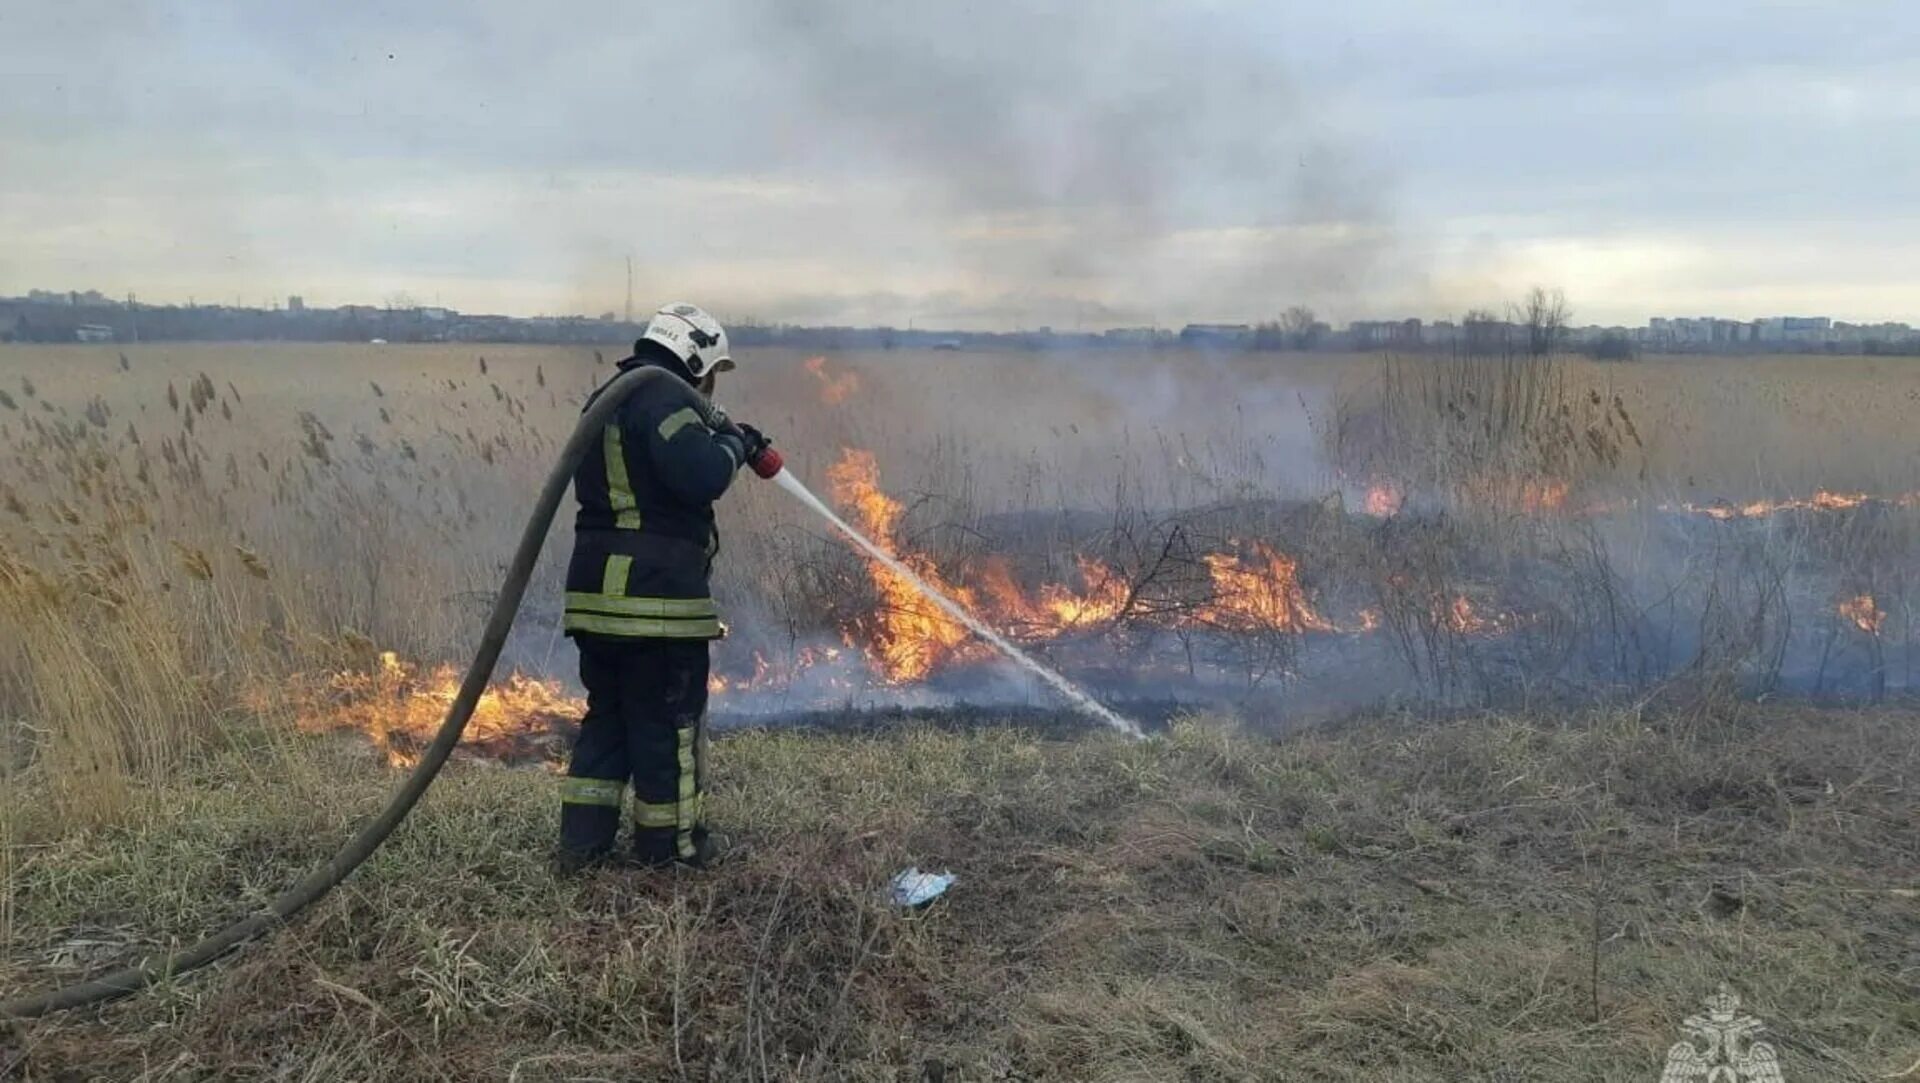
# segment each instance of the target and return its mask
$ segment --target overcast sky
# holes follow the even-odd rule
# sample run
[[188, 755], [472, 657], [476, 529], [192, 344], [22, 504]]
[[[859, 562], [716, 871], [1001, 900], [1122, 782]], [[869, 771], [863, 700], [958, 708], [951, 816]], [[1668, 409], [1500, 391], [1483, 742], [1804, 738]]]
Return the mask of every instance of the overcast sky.
[[732, 318], [979, 327], [1265, 319], [1297, 301], [1338, 319], [1404, 314], [1436, 317], [1509, 298], [1536, 283], [1564, 288], [1580, 322], [1643, 322], [1648, 316], [1808, 314], [1920, 321], [1920, 1], [1572, 0], [988, 3], [847, 0], [620, 3], [301, 4], [0, 0], [0, 294], [93, 287], [155, 301], [378, 303], [401, 296], [475, 312], [618, 312], [632, 255], [637, 306], [689, 298]]

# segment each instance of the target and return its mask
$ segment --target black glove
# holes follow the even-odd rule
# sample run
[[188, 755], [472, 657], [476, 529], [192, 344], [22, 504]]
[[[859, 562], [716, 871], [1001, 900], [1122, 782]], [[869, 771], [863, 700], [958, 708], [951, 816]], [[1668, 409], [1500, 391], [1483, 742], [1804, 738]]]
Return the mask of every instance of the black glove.
[[745, 449], [747, 461], [751, 461], [756, 458], [771, 445], [771, 440], [755, 427], [747, 424], [737, 424]]

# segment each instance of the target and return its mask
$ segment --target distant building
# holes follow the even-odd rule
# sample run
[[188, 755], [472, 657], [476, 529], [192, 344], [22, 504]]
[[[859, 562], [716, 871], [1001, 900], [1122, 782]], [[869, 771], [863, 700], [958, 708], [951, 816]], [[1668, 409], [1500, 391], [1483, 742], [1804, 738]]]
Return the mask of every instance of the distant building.
[[1423, 341], [1422, 321], [1416, 318], [1401, 320], [1367, 321], [1354, 321], [1349, 324], [1348, 335], [1354, 346], [1396, 346], [1409, 347], [1421, 345]]
[[1797, 342], [1806, 343], [1824, 341], [1832, 330], [1832, 320], [1828, 317], [1769, 317], [1755, 322], [1755, 332], [1758, 341], [1771, 342]]
[[1191, 323], [1183, 327], [1179, 334], [1180, 341], [1190, 345], [1243, 345], [1251, 341], [1253, 330], [1249, 324]]
[[1395, 324], [1388, 321], [1351, 321], [1348, 327], [1348, 335], [1355, 346], [1386, 345], [1391, 339]]
[[112, 342], [115, 338], [115, 331], [111, 326], [92, 324], [81, 324], [75, 330], [76, 341], [89, 343], [96, 342]]
[[300, 295], [289, 295], [287, 302], [287, 310], [291, 313], [304, 313], [306, 309], [304, 302], [304, 298]]

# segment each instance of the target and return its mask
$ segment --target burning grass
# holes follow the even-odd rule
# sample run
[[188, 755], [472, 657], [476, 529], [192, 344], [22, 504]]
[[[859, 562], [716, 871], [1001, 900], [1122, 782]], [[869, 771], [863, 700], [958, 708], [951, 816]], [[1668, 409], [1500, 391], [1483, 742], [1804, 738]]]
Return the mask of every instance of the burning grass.
[[[1161, 599], [1162, 605], [1146, 606], [1151, 574], [1128, 574], [1081, 549], [1072, 557], [1078, 584], [1055, 581], [1028, 588], [1017, 579], [1010, 559], [993, 554], [971, 562], [963, 573], [949, 572], [927, 551], [906, 545], [901, 530], [906, 507], [880, 487], [878, 467], [871, 452], [847, 448], [828, 472], [833, 498], [851, 513], [855, 525], [931, 585], [1009, 635], [1029, 645], [1124, 630], [1208, 631], [1225, 635], [1280, 636], [1336, 632], [1336, 626], [1318, 613], [1300, 582], [1298, 562], [1265, 543], [1226, 539], [1217, 548], [1189, 555], [1204, 573], [1182, 577], [1186, 588]], [[854, 587], [835, 591], [856, 603], [841, 619], [840, 635], [846, 643], [862, 645], [884, 680], [896, 685], [925, 680], [937, 667], [990, 657], [964, 627], [920, 594], [915, 586], [877, 560], [864, 561], [874, 597], [867, 599]]]
[[[301, 677], [271, 691], [259, 690], [250, 697], [263, 712], [290, 714], [299, 730], [315, 733], [347, 733], [366, 738], [375, 752], [391, 766], [411, 768], [444, 720], [458, 690], [462, 674], [449, 664], [423, 670], [399, 659], [393, 652], [382, 652], [372, 670], [345, 670], [318, 678]], [[587, 704], [558, 682], [513, 672], [481, 693], [458, 750], [465, 757], [507, 764], [552, 763], [561, 760]]]
[[1878, 638], [1885, 626], [1887, 615], [1879, 606], [1872, 595], [1863, 594], [1842, 600], [1836, 607], [1837, 613], [1863, 632]]
[[[886, 681], [897, 684], [923, 680], [938, 663], [973, 645], [971, 632], [924, 596], [913, 582], [878, 561], [869, 561], [873, 583], [879, 597], [868, 619], [856, 619], [849, 634], [864, 634], [872, 644], [872, 652]], [[978, 603], [972, 591], [949, 584], [929, 557], [903, 548], [898, 532], [905, 507], [878, 487], [878, 466], [871, 451], [850, 448], [827, 472], [833, 498], [853, 515], [852, 524], [931, 587], [971, 611]]]
[[[1913, 569], [1920, 566], [1920, 501], [1912, 497], [1907, 419], [1884, 413], [1912, 372], [1869, 360], [1821, 361], [1819, 390], [1781, 391], [1782, 362], [1598, 367], [1562, 360], [1373, 361], [1192, 359], [937, 357], [759, 358], [729, 404], [774, 432], [797, 469], [913, 567], [1055, 667], [1111, 696], [1231, 703], [1294, 719], [1317, 703], [1336, 715], [1376, 701], [1516, 707], [1664, 695], [1673, 687], [1875, 701], [1920, 685]], [[334, 715], [349, 691], [414, 712], [405, 723], [359, 719], [385, 756], [402, 758], [438, 709], [420, 676], [463, 661], [532, 487], [607, 358], [566, 350], [244, 346], [116, 350], [0, 350], [11, 406], [0, 407], [0, 619], [19, 634], [0, 644], [0, 709], [9, 771], [33, 764], [62, 782], [51, 795], [76, 822], [110, 822], [193, 758], [229, 741], [228, 722], [265, 710], [292, 729]], [[716, 587], [735, 634], [717, 649], [720, 709], [760, 713], [863, 704], [1031, 697], [949, 618], [764, 486], [745, 484], [722, 505], [726, 545]], [[536, 681], [567, 680], [571, 658], [555, 626], [564, 524], [535, 582], [505, 664]], [[1835, 429], [1813, 446], [1788, 441], [1764, 404]], [[420, 671], [395, 691], [379, 650]], [[1146, 426], [1136, 389], [1163, 399]]]
[[[758, 730], [716, 742], [714, 813], [733, 835], [734, 859], [706, 875], [611, 872], [556, 882], [542, 864], [555, 817], [550, 777], [457, 764], [386, 850], [294, 927], [217, 968], [125, 1004], [0, 1032], [0, 1072], [12, 1078], [341, 1078], [946, 1079], [1650, 1079], [1698, 1002], [1724, 980], [1767, 1022], [1789, 1079], [1864, 1080], [1894, 1076], [1920, 1055], [1915, 973], [1919, 720], [1911, 712], [1765, 710], [1657, 721], [1616, 714], [1539, 721], [1484, 715], [1437, 727], [1386, 719], [1274, 743], [1214, 721], [1190, 721], [1146, 745], [1099, 736], [1063, 740], [989, 726], [956, 733], [909, 727], [864, 736]], [[21, 792], [11, 931], [0, 994], [50, 984], [222, 922], [328, 853], [349, 824], [382, 800], [391, 776], [342, 744], [308, 738], [309, 773], [267, 778], [238, 753], [220, 755], [157, 796], [161, 814], [143, 826], [72, 837]], [[888, 910], [877, 890], [891, 872], [911, 863], [953, 869], [962, 879], [948, 899], [922, 914]]]

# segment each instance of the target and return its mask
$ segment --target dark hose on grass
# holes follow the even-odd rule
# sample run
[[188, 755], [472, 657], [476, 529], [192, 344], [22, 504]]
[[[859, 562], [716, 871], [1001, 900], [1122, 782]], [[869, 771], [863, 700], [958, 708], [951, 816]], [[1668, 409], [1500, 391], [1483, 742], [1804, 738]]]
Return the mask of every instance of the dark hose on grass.
[[443, 723], [408, 777], [381, 813], [364, 825], [332, 858], [271, 901], [265, 909], [240, 920], [183, 950], [59, 989], [0, 1002], [0, 1018], [28, 1018], [82, 1006], [135, 992], [159, 980], [196, 970], [246, 942], [273, 929], [328, 893], [366, 860], [402, 822], [430, 786], [459, 741], [501, 653], [553, 519], [579, 463], [591, 443], [598, 440], [620, 404], [648, 379], [672, 378], [662, 369], [640, 366], [618, 375], [584, 412], [545, 482], [515, 551], [477, 649]]

